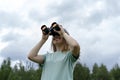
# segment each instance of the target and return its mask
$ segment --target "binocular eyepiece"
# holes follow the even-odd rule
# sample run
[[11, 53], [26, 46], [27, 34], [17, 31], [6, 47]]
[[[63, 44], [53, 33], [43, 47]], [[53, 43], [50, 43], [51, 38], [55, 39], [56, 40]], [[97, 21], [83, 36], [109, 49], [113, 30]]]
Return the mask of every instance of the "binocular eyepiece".
[[55, 36], [56, 35], [60, 36], [59, 33], [58, 33], [53, 30], [60, 31], [60, 29], [59, 25], [55, 22], [54, 21], [49, 29], [46, 25], [42, 25], [41, 30], [46, 33], [44, 34], [46, 35], [50, 33], [50, 35]]

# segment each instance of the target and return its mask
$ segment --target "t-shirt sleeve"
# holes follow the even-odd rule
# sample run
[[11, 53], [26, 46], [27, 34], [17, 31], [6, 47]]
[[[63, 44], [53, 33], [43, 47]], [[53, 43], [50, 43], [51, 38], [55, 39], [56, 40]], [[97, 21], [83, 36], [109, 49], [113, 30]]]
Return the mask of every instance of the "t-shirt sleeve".
[[76, 62], [79, 57], [75, 57], [70, 50], [67, 54], [67, 58], [72, 62]]
[[43, 67], [46, 60], [46, 57], [48, 53], [42, 55], [43, 59], [43, 63], [41, 64], [39, 64], [41, 68], [42, 67]]

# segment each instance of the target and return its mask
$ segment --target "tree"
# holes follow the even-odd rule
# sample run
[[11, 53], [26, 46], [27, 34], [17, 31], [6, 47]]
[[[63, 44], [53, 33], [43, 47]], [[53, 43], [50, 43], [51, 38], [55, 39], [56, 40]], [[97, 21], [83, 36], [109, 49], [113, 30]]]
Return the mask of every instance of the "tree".
[[109, 75], [109, 73], [105, 65], [101, 64], [100, 69], [99, 67], [99, 71], [98, 78], [101, 80], [110, 80], [111, 79]]
[[92, 74], [92, 80], [111, 80], [111, 78], [107, 69], [105, 65], [101, 64], [100, 68], [96, 63], [95, 63], [93, 67]]
[[85, 66], [87, 65], [82, 66], [82, 64], [78, 63], [77, 63], [74, 70], [74, 75], [73, 73], [74, 77], [74, 80], [90, 80], [90, 71], [88, 67]]
[[19, 64], [14, 66], [14, 68], [13, 68], [8, 80], [40, 80], [41, 74], [41, 69], [39, 68], [35, 70], [33, 67], [33, 64], [29, 62], [26, 63], [26, 66], [23, 65], [21, 61]]
[[118, 64], [116, 64], [113, 68], [110, 73], [112, 77], [113, 80], [120, 80], [120, 68]]
[[[0, 80], [40, 80], [42, 72], [42, 68], [41, 65], [38, 65], [38, 67], [36, 70], [33, 66], [34, 64], [30, 62], [27, 62], [25, 67], [21, 61], [19, 64], [15, 64], [15, 65], [12, 69], [11, 66], [11, 60], [12, 59], [8, 58], [4, 60], [3, 60], [2, 64], [0, 68]], [[89, 69], [86, 65], [82, 65], [82, 64], [78, 62], [75, 67], [73, 74], [74, 78], [74, 80], [120, 80], [120, 68], [118, 64], [115, 65], [110, 71], [111, 72], [109, 72], [104, 64], [101, 64], [99, 67], [96, 62], [93, 66], [92, 72], [91, 74]]]
[[96, 62], [93, 66], [92, 75], [91, 76], [93, 80], [97, 80], [98, 78], [99, 68]]
[[1, 66], [0, 73], [0, 80], [8, 80], [9, 74], [10, 76], [11, 68], [10, 66], [11, 64], [10, 58], [6, 58], [8, 59], [4, 60]]

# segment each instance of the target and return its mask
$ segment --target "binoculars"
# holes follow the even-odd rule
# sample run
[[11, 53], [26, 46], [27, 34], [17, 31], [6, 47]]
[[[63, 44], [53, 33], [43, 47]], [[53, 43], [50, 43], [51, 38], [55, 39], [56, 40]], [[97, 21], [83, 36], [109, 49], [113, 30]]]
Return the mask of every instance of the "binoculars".
[[49, 29], [46, 25], [42, 25], [41, 30], [46, 34], [44, 35], [50, 34], [48, 35], [56, 36], [54, 35], [60, 36], [59, 33], [58, 33], [53, 30], [60, 31], [60, 29], [59, 25], [55, 22], [54, 21]]

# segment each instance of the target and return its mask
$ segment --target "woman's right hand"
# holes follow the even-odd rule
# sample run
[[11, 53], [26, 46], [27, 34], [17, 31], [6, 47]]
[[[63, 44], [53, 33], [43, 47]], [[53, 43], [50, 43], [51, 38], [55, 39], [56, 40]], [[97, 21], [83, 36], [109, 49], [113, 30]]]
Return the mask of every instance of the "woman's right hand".
[[42, 40], [47, 40], [49, 36], [49, 31], [48, 31], [47, 35], [45, 31], [46, 31], [47, 27], [46, 25], [42, 25], [41, 27], [42, 33]]
[[44, 31], [42, 31], [42, 38], [43, 40], [47, 40], [49, 36], [49, 33], [47, 34], [46, 35]]

